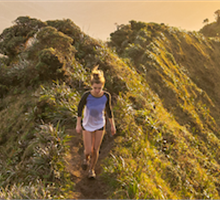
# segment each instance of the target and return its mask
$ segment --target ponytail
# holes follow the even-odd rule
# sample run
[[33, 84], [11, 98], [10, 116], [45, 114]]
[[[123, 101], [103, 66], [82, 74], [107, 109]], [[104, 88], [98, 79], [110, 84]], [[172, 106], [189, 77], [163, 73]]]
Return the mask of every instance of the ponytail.
[[98, 66], [99, 68], [98, 64], [92, 71], [91, 78], [91, 85], [95, 84], [93, 83], [100, 84], [100, 82], [103, 86], [105, 84], [105, 80], [104, 75], [102, 70], [98, 70]]

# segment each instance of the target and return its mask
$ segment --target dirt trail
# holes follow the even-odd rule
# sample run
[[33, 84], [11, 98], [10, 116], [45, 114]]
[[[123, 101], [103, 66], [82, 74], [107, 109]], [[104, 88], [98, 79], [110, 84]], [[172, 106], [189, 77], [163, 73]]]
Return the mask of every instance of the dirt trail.
[[113, 148], [114, 144], [114, 137], [110, 137], [110, 135], [109, 130], [106, 131], [100, 150], [100, 154], [98, 162], [96, 166], [96, 172], [97, 176], [95, 180], [89, 180], [87, 177], [88, 171], [86, 170], [87, 171], [82, 170], [81, 166], [83, 155], [83, 145], [82, 134], [77, 134], [75, 130], [73, 129], [67, 129], [66, 131], [71, 135], [73, 136], [70, 143], [70, 147], [71, 151], [70, 154], [67, 159], [68, 163], [68, 169], [72, 175], [72, 179], [76, 185], [75, 186], [75, 190], [73, 193], [73, 199], [106, 199], [109, 195], [109, 191], [108, 187], [101, 178], [100, 175], [101, 174], [103, 169], [102, 170], [101, 164], [102, 160], [109, 155], [110, 150]]

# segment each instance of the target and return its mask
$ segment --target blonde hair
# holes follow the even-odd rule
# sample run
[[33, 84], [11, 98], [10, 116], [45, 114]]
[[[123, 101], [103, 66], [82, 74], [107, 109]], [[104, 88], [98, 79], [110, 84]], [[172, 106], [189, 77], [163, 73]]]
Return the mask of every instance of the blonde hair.
[[100, 84], [100, 82], [103, 86], [105, 84], [105, 80], [103, 71], [102, 70], [98, 70], [99, 65], [98, 65], [94, 67], [92, 71], [91, 78], [91, 85], [95, 84], [93, 83]]

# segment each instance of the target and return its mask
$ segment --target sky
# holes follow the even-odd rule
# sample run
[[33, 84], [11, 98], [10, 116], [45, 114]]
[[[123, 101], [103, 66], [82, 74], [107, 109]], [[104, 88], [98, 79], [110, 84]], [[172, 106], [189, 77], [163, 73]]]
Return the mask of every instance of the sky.
[[24, 1], [16, 0], [0, 0], [0, 34], [6, 28], [12, 26], [15, 19], [20, 16], [28, 16], [39, 19], [42, 21], [61, 19], [71, 19], [76, 25], [80, 27], [82, 31], [94, 38], [106, 41], [110, 38], [110, 34], [116, 30], [116, 24], [129, 24], [129, 21], [134, 20], [149, 23], [149, 22], [162, 23], [167, 25], [174, 26], [187, 31], [199, 31], [204, 25], [203, 21], [208, 18], [210, 23], [215, 21], [215, 17], [214, 12], [220, 8], [220, 0], [216, 1], [180, 0], [181, 1], [174, 0], [170, 1], [166, 0], [161, 1], [157, 0], [152, 1], [148, 0], [137, 1], [123, 0], [44, 0], [22, 0]]

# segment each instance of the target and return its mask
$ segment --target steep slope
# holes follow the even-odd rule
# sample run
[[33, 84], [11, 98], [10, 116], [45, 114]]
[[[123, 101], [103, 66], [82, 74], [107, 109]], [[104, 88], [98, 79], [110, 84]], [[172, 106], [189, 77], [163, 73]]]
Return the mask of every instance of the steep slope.
[[[148, 24], [141, 22], [130, 21], [130, 24], [123, 26], [118, 30], [111, 34], [110, 46], [115, 48], [119, 55], [125, 60], [130, 63], [131, 67], [139, 73], [162, 100], [163, 105], [176, 121], [173, 125], [177, 122], [184, 130], [174, 131], [176, 140], [180, 140], [181, 137], [185, 138], [183, 141], [184, 145], [187, 145], [187, 149], [194, 148], [198, 148], [202, 154], [196, 160], [200, 161], [202, 155], [207, 158], [207, 155], [215, 155], [215, 166], [219, 165], [219, 136], [219, 92], [217, 88], [219, 87], [219, 77], [220, 73], [219, 68], [219, 41], [206, 38], [201, 34], [194, 32], [188, 32], [182, 31], [174, 27], [169, 27], [162, 25], [152, 23]], [[180, 155], [176, 154], [172, 159], [176, 161]], [[196, 155], [195, 150], [192, 149], [189, 151], [194, 153], [193, 157]], [[199, 147], [194, 147], [195, 143], [200, 144]], [[203, 167], [208, 164], [202, 161]], [[189, 162], [191, 156], [185, 160]], [[184, 131], [188, 130], [190, 134], [189, 135]], [[219, 174], [216, 167], [215, 173]], [[170, 145], [175, 146], [172, 141]], [[218, 184], [216, 181], [216, 188], [218, 188]], [[166, 119], [166, 124], [170, 121]], [[167, 134], [160, 130], [163, 134]], [[212, 163], [212, 160], [207, 163]]]
[[[139, 23], [131, 21], [131, 24], [124, 27], [112, 34], [110, 45], [115, 46], [117, 51], [122, 58], [128, 58], [138, 71], [146, 80], [151, 87], [160, 97], [164, 102], [164, 106], [177, 117], [179, 123], [185, 125], [190, 117], [193, 118], [192, 113], [190, 110], [190, 105], [195, 104], [196, 112], [199, 118], [205, 125], [206, 121], [202, 116], [206, 110], [210, 109], [211, 115], [216, 119], [213, 121], [214, 125], [206, 125], [219, 136], [217, 131], [218, 127], [214, 122], [215, 120], [218, 124], [219, 103], [220, 95], [217, 89], [220, 83], [218, 78], [220, 74], [219, 61], [219, 40], [211, 40], [196, 32], [185, 32], [173, 27], [168, 27], [164, 25]], [[124, 36], [120, 36], [121, 32], [125, 32], [129, 33]], [[121, 41], [117, 42], [118, 37]]]
[[[111, 34], [111, 40], [108, 45], [94, 39], [85, 34], [70, 20], [59, 20], [43, 22], [27, 17], [19, 17], [14, 26], [7, 29], [0, 35], [0, 52], [8, 57], [1, 58], [0, 72], [1, 102], [0, 117], [0, 143], [3, 153], [0, 158], [2, 167], [1, 174], [1, 184], [2, 190], [0, 194], [1, 198], [124, 198], [153, 199], [194, 198], [198, 199], [219, 198], [220, 167], [219, 108], [218, 102], [219, 93], [215, 90], [219, 83], [218, 54], [220, 49], [218, 41], [206, 39], [202, 34], [181, 31], [176, 28], [152, 23], [148, 24], [131, 20], [130, 24], [121, 26], [117, 31]], [[104, 72], [106, 80], [105, 90], [112, 94], [112, 102], [117, 129], [117, 136], [109, 139], [108, 130], [101, 149], [100, 162], [97, 168], [98, 179], [95, 185], [87, 181], [79, 166], [83, 150], [81, 137], [74, 132], [77, 107], [80, 97], [85, 90], [89, 89], [89, 73], [97, 63]], [[99, 192], [101, 187], [103, 193]]]
[[220, 30], [220, 26], [219, 22], [213, 22], [208, 24], [207, 24], [202, 28], [201, 28], [199, 32], [203, 34], [207, 37], [218, 37], [220, 36], [219, 34]]

